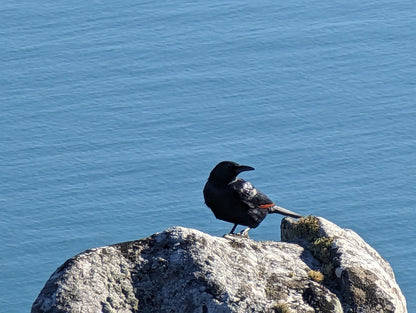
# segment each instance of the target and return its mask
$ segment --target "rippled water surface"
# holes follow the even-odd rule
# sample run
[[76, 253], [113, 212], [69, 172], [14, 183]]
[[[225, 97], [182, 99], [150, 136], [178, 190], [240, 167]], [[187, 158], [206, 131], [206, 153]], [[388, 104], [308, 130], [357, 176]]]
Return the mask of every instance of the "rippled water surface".
[[[0, 306], [8, 312], [27, 312], [51, 273], [67, 259], [88, 248], [141, 238], [175, 225], [196, 228], [214, 235], [221, 235], [230, 230], [231, 224], [216, 220], [203, 203], [202, 189], [210, 170], [217, 162], [226, 159], [253, 166], [256, 170], [242, 175], [279, 204], [300, 213], [318, 215], [357, 232], [390, 262], [408, 302], [409, 312], [416, 311], [414, 264], [416, 260], [415, 224], [416, 148], [415, 138], [416, 16], [413, 3], [404, 1], [354, 1], [347, 3], [324, 1], [313, 3], [301, 1], [280, 4], [273, 1], [248, 4], [235, 1], [185, 2], [72, 1], [67, 3], [54, 1], [35, 2], [6, 0], [1, 3], [0, 96], [0, 228], [1, 232], [0, 269]], [[272, 215], [250, 234], [256, 240], [279, 240], [280, 216]]]

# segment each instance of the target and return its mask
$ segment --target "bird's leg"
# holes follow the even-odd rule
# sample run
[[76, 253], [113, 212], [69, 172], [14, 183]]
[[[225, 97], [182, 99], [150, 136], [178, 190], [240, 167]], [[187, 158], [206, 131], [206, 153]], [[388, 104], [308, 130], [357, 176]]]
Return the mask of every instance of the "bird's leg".
[[231, 229], [230, 234], [233, 234], [238, 224], [236, 224], [238, 223], [234, 224], [233, 228]]
[[247, 238], [249, 237], [248, 233], [251, 228], [249, 227], [248, 227], [239, 233], [241, 234], [240, 235], [243, 237], [247, 237]]

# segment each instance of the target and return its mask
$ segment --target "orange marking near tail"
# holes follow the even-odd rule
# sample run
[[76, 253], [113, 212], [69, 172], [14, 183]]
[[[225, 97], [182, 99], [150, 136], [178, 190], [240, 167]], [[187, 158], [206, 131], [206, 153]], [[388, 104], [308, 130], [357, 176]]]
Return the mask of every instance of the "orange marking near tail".
[[268, 209], [276, 204], [272, 203], [271, 204], [267, 204], [259, 205], [259, 208], [262, 209]]

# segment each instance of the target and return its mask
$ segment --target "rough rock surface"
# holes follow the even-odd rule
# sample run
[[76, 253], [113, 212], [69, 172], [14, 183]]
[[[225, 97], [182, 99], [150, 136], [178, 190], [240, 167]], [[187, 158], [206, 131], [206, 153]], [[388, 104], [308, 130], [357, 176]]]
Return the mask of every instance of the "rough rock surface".
[[220, 312], [301, 312], [361, 312], [407, 312], [405, 299], [395, 281], [391, 266], [353, 231], [343, 229], [322, 218], [308, 217], [297, 221], [286, 217], [282, 223], [282, 242], [259, 242], [239, 236], [214, 237], [196, 230], [179, 227], [174, 227], [141, 240], [88, 250], [70, 259], [54, 272], [32, 306], [32, 313], [43, 312], [185, 312], [209, 313]]
[[281, 229], [282, 240], [290, 242], [296, 242], [312, 252], [315, 257], [321, 262], [320, 270], [326, 278], [323, 284], [338, 295], [345, 312], [360, 312], [364, 313], [377, 312], [381, 313], [394, 312], [407, 312], [405, 299], [397, 283], [392, 269], [388, 262], [380, 256], [380, 254], [353, 231], [348, 229], [343, 229], [331, 222], [322, 218], [309, 217], [296, 221], [289, 219], [283, 219]]

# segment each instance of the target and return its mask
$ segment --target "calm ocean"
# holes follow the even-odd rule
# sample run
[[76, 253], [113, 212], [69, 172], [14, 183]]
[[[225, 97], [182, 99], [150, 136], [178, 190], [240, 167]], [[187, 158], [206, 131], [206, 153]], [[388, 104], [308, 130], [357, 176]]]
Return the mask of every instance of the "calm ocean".
[[[416, 10], [412, 1], [265, 1], [244, 3], [240, 1], [67, 1], [21, 1], [3, 0], [0, 5], [0, 107], [0, 307], [1, 312], [27, 312], [51, 273], [67, 259], [89, 248], [142, 238], [175, 225], [195, 228], [214, 235], [224, 235], [232, 225], [215, 219], [203, 202], [202, 189], [211, 168], [220, 160], [232, 160], [257, 168], [242, 175], [280, 205], [300, 213], [321, 216], [358, 233], [390, 262], [408, 302], [409, 312], [416, 312], [416, 272], [415, 208], [416, 198]], [[250, 235], [257, 240], [280, 240], [280, 216], [271, 215]]]

